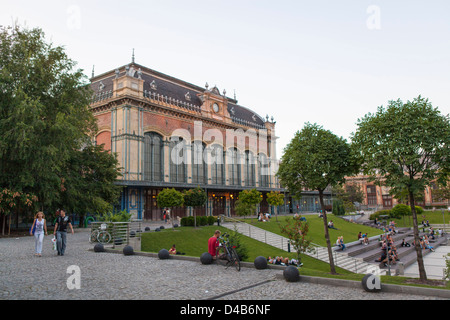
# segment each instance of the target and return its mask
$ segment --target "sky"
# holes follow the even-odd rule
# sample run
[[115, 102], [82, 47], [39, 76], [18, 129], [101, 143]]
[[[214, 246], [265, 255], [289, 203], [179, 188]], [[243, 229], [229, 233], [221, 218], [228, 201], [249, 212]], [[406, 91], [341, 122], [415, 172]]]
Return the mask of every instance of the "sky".
[[229, 98], [235, 94], [239, 104], [253, 110], [264, 118], [268, 115], [276, 120], [277, 157], [281, 158], [283, 149], [306, 122], [315, 123], [350, 141], [351, 134], [357, 130], [357, 120], [394, 100], [400, 99], [405, 102], [421, 95], [426, 98], [445, 115], [450, 113], [450, 1], [356, 0], [325, 1], [281, 0], [277, 1], [255, 0], [217, 0], [111, 1], [94, 0], [86, 1], [66, 0], [50, 1], [0, 0], [0, 25], [18, 24], [30, 28], [39, 27], [44, 31], [48, 40], [56, 46], [64, 46], [68, 55], [89, 78], [93, 70], [98, 75], [129, 63], [134, 49], [136, 63], [202, 87], [207, 83], [227, 92]]

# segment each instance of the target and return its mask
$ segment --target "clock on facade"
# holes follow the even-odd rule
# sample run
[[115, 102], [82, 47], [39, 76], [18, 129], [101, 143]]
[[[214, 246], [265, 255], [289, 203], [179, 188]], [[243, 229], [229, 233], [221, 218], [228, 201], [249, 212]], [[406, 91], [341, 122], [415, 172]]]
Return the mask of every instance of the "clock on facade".
[[219, 113], [219, 107], [217, 103], [214, 103], [213, 106], [213, 111], [217, 113], [218, 111]]

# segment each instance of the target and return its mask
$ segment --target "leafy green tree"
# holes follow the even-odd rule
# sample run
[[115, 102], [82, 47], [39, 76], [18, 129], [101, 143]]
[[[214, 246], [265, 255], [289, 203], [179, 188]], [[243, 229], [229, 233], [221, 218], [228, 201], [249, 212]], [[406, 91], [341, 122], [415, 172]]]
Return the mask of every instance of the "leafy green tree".
[[300, 215], [296, 217], [291, 217], [286, 220], [286, 225], [281, 225], [280, 228], [281, 232], [286, 235], [296, 251], [297, 255], [297, 259], [301, 264], [301, 254], [309, 250], [312, 250], [311, 241], [307, 236], [309, 229], [309, 225], [307, 221], [302, 221]]
[[239, 193], [239, 198], [236, 202], [235, 210], [238, 215], [245, 215], [243, 216], [250, 215], [256, 212], [257, 209], [257, 205], [261, 202], [262, 198], [262, 194], [260, 192], [255, 189], [252, 189], [248, 190], [244, 190]]
[[[198, 187], [197, 188], [188, 190], [183, 193], [184, 201], [184, 205], [188, 207], [193, 207], [193, 208], [197, 207], [204, 206], [207, 200], [207, 196], [206, 192], [202, 188]], [[194, 212], [194, 227], [196, 227], [196, 218], [195, 209]]]
[[333, 200], [333, 204], [332, 213], [335, 215], [345, 215], [346, 210], [345, 207], [344, 201], [342, 199], [336, 198], [338, 199]]
[[[158, 207], [163, 208], [167, 208], [171, 209], [175, 207], [182, 207], [184, 203], [184, 198], [183, 193], [182, 193], [178, 191], [173, 188], [166, 188], [159, 192], [159, 193], [157, 197], [157, 203]], [[172, 214], [172, 226], [174, 220]]]
[[331, 273], [336, 273], [333, 258], [327, 224], [327, 216], [324, 203], [324, 191], [330, 184], [331, 186], [345, 182], [345, 177], [357, 172], [358, 166], [358, 158], [353, 154], [350, 146], [345, 139], [338, 137], [329, 131], [316, 124], [306, 123], [303, 129], [297, 132], [294, 137], [284, 150], [279, 169], [277, 174], [282, 185], [287, 188], [290, 194], [296, 198], [301, 198], [302, 193], [305, 189], [312, 190], [318, 190], [320, 202], [323, 214], [324, 230], [328, 251]]
[[6, 217], [9, 216], [8, 231], [8, 235], [10, 234], [11, 220], [11, 216], [14, 210], [18, 210], [19, 207], [28, 207], [28, 208], [32, 207], [37, 200], [37, 197], [33, 195], [27, 194], [22, 193], [4, 188], [6, 189], [0, 190], [0, 212], [3, 216], [2, 227], [2, 235], [5, 235]]
[[[271, 191], [271, 192], [267, 194], [267, 201], [269, 205], [274, 206], [280, 206], [284, 204], [284, 194], [283, 194], [279, 192]], [[276, 221], [278, 221], [277, 218], [277, 212], [276, 215]], [[278, 210], [277, 211], [278, 213]]]
[[120, 173], [116, 156], [103, 149], [103, 145], [94, 145], [90, 144], [81, 150], [74, 150], [71, 157], [66, 164], [66, 172], [64, 180], [61, 186], [61, 197], [60, 206], [65, 208], [69, 212], [80, 213], [80, 222], [84, 220], [85, 213], [90, 213], [103, 215], [112, 211], [114, 203], [118, 201], [122, 187], [115, 184]]
[[355, 148], [363, 158], [363, 171], [372, 176], [372, 180], [379, 181], [385, 185], [392, 188], [394, 194], [399, 194], [402, 190], [407, 189], [409, 201], [413, 218], [413, 225], [420, 279], [424, 282], [427, 278], [423, 262], [422, 250], [419, 245], [419, 234], [415, 202], [417, 193], [423, 193], [425, 187], [435, 180], [446, 184], [449, 174], [450, 160], [450, 125], [449, 116], [442, 115], [438, 109], [433, 107], [429, 101], [420, 96], [403, 104], [402, 100], [390, 101], [387, 107], [380, 106], [375, 114], [370, 113], [358, 120], [358, 127], [352, 138]]
[[41, 210], [56, 207], [61, 201], [61, 185], [67, 176], [66, 165], [76, 150], [80, 150], [97, 130], [95, 119], [89, 108], [92, 94], [87, 85], [87, 78], [82, 71], [76, 68], [76, 63], [67, 57], [63, 47], [56, 47], [46, 43], [43, 31], [39, 29], [23, 29], [18, 26], [12, 27], [0, 27], [0, 188], [12, 189], [23, 194], [29, 193], [37, 196]]
[[244, 216], [244, 217], [252, 215], [254, 213], [254, 209], [253, 205], [250, 205], [239, 199], [235, 202], [235, 211], [238, 216]]

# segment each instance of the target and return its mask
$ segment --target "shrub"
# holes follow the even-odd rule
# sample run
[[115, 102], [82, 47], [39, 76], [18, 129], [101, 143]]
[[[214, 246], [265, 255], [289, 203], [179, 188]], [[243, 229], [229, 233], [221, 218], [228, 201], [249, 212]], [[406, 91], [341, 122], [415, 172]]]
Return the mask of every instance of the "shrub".
[[415, 206], [415, 210], [417, 215], [422, 215], [424, 213], [424, 209], [423, 208], [419, 206]]
[[97, 216], [97, 220], [99, 221], [110, 222], [126, 222], [130, 221], [132, 214], [127, 212], [126, 210], [123, 210], [117, 213], [112, 213], [112, 212]]
[[212, 225], [217, 221], [217, 217], [213, 216], [209, 216], [207, 217], [208, 225]]
[[332, 213], [335, 215], [345, 215], [345, 209], [344, 204], [342, 200], [338, 199], [333, 201], [333, 206]]
[[400, 218], [411, 214], [411, 209], [408, 205], [402, 204], [397, 204], [396, 206], [391, 209], [391, 217], [394, 218]]
[[189, 217], [185, 217], [181, 218], [181, 222], [180, 220], [181, 226], [194, 226], [194, 217], [192, 216], [187, 216]]
[[241, 240], [242, 235], [235, 230], [229, 233], [230, 235], [229, 239], [231, 244], [231, 245], [236, 246], [236, 251], [241, 261], [246, 260], [248, 257], [248, 249], [243, 243]]

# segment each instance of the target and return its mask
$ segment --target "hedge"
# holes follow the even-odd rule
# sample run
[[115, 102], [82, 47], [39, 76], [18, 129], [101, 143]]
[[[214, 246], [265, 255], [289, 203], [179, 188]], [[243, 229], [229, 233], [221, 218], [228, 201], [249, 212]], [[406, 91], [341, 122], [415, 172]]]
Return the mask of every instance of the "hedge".
[[[196, 225], [199, 226], [212, 225], [217, 221], [217, 217], [213, 216], [197, 216], [196, 219]], [[181, 218], [181, 226], [194, 226], [194, 216], [187, 216], [189, 217], [185, 217]]]

